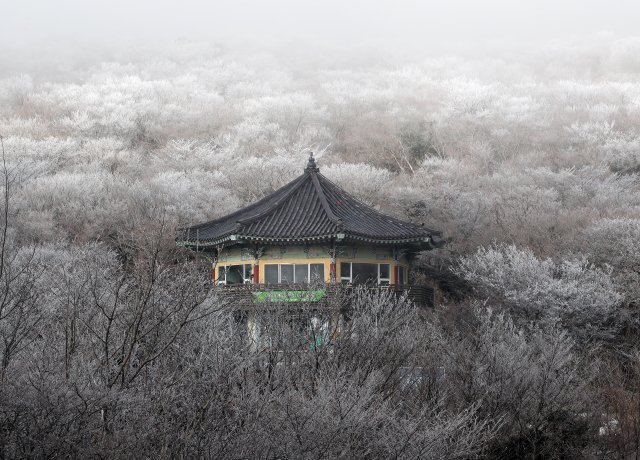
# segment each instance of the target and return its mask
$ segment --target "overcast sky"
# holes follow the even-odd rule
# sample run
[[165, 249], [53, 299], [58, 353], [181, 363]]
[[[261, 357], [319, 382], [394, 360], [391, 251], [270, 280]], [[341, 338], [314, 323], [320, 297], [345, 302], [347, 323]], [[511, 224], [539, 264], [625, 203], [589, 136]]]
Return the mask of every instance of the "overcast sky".
[[640, 0], [444, 0], [434, 1], [400, 0], [187, 0], [176, 1], [160, 0], [0, 0], [3, 19], [0, 29], [0, 39], [4, 45], [21, 44], [53, 40], [76, 41], [148, 41], [181, 38], [205, 38], [223, 41], [253, 41], [272, 42], [303, 41], [351, 46], [385, 44], [391, 46], [461, 47], [499, 42], [531, 42], [563, 40], [606, 33], [621, 37], [640, 35]]

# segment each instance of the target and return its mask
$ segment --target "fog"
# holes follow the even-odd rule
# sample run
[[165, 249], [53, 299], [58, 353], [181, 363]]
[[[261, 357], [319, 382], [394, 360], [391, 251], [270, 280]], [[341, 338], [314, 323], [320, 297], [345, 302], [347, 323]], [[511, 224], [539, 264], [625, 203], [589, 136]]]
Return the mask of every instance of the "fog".
[[490, 49], [499, 45], [550, 44], [559, 41], [593, 38], [603, 34], [624, 37], [635, 33], [640, 15], [640, 3], [632, 0], [606, 1], [602, 0], [528, 1], [491, 0], [482, 2], [465, 0], [444, 1], [390, 0], [313, 1], [277, 0], [267, 2], [256, 0], [179, 1], [151, 0], [128, 1], [124, 0], [100, 1], [64, 0], [53, 2], [39, 0], [3, 1], [0, 36], [3, 46], [35, 46], [59, 42], [71, 46], [81, 46], [87, 43], [153, 43], [159, 40], [192, 39], [206, 39], [225, 42], [250, 42], [263, 45], [303, 42], [306, 46], [323, 45], [339, 46], [344, 49], [363, 46], [379, 47], [401, 53], [446, 52]]

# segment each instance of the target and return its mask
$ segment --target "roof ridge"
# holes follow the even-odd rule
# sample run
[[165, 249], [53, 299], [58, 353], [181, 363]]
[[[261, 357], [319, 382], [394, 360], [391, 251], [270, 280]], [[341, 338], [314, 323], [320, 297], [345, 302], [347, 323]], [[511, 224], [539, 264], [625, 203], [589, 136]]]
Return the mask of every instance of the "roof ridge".
[[343, 228], [343, 221], [337, 216], [335, 214], [330, 207], [326, 196], [317, 176], [317, 172], [315, 171], [310, 173], [314, 187], [319, 198], [323, 208], [328, 218], [339, 228]]

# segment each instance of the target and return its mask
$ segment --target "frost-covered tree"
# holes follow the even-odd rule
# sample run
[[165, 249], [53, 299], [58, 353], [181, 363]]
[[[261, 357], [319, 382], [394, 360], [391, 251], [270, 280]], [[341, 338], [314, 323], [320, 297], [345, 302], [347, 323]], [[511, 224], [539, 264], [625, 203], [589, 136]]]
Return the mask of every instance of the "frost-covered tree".
[[[593, 455], [594, 430], [583, 431], [585, 421], [604, 414], [601, 456], [631, 456], [638, 418], [627, 408], [638, 402], [633, 353], [640, 329], [638, 263], [640, 92], [636, 39], [604, 40], [596, 46], [570, 46], [508, 55], [408, 59], [334, 53], [303, 60], [274, 49], [259, 52], [192, 41], [117, 52], [104, 61], [102, 53], [66, 60], [4, 50], [5, 65], [0, 68], [0, 129], [5, 145], [6, 170], [14, 173], [9, 219], [5, 218], [1, 270], [0, 334], [4, 376], [0, 396], [0, 456], [122, 456], [134, 446], [139, 455], [249, 457], [255, 449], [275, 457], [350, 456], [469, 458], [493, 445], [495, 455], [564, 457]], [[171, 229], [220, 217], [264, 196], [300, 174], [309, 150], [320, 153], [320, 171], [361, 199], [390, 213], [442, 230], [447, 246], [417, 258], [416, 279], [438, 272], [459, 302], [490, 301], [497, 314], [479, 317], [449, 302], [447, 312], [414, 312], [402, 305], [362, 296], [347, 337], [330, 352], [300, 353], [290, 346], [284, 356], [301, 366], [285, 366], [273, 352], [269, 369], [245, 341], [233, 316], [211, 306], [217, 313], [180, 325], [205, 287], [199, 265], [176, 251]], [[597, 391], [576, 381], [575, 363], [606, 362], [596, 380], [580, 373]], [[467, 312], [473, 327], [454, 330], [432, 318]], [[281, 316], [272, 324], [285, 345], [302, 339]], [[592, 351], [589, 340], [605, 338], [611, 346]], [[569, 389], [571, 385], [593, 397], [589, 406]], [[548, 380], [557, 398], [541, 387]], [[587, 453], [576, 445], [583, 441], [593, 449]], [[564, 432], [572, 444], [556, 442]]]
[[593, 421], [599, 419], [599, 414], [588, 412], [592, 402], [589, 397], [590, 383], [595, 374], [579, 351], [575, 342], [558, 324], [526, 330], [517, 326], [506, 314], [475, 307], [460, 325], [452, 328], [442, 328], [434, 326], [430, 329], [431, 356], [445, 375], [446, 395], [460, 407], [477, 405], [480, 417], [500, 421], [501, 430], [489, 449], [490, 458], [536, 458], [552, 456], [580, 457], [590, 450], [584, 450], [593, 438]]
[[338, 164], [322, 168], [322, 174], [368, 205], [375, 205], [385, 201], [385, 186], [391, 181], [392, 175], [388, 170], [371, 166], [366, 164]]
[[459, 275], [475, 286], [480, 297], [504, 304], [521, 321], [540, 321], [551, 323], [559, 321], [582, 339], [602, 338], [610, 336], [606, 326], [611, 315], [622, 300], [612, 279], [610, 267], [600, 268], [594, 267], [584, 258], [555, 262], [551, 259], [538, 259], [531, 250], [518, 248], [511, 245], [495, 245], [485, 248], [480, 248], [475, 254], [462, 257], [456, 270]]

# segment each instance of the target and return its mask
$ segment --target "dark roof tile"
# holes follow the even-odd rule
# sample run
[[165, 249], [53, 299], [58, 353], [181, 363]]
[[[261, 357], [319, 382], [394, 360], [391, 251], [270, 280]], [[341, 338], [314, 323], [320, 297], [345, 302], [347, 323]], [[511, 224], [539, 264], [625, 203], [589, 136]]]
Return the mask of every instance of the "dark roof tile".
[[187, 245], [215, 245], [229, 240], [300, 241], [341, 237], [352, 239], [391, 244], [414, 241], [424, 243], [438, 236], [439, 232], [383, 214], [357, 200], [339, 187], [320, 174], [312, 155], [303, 175], [284, 186], [272, 194], [253, 204], [221, 218], [184, 229], [180, 237], [181, 243]]

